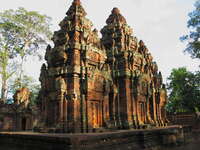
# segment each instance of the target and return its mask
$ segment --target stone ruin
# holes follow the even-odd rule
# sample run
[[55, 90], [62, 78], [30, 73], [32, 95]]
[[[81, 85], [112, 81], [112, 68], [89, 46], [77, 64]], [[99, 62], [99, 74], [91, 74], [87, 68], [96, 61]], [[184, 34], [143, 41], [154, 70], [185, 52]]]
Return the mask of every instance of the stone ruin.
[[41, 113], [41, 122], [43, 129], [55, 130], [55, 132], [67, 132], [71, 133], [92, 132], [99, 130], [132, 129], [166, 126], [167, 122], [165, 111], [165, 106], [167, 102], [167, 94], [165, 86], [162, 81], [162, 74], [158, 71], [158, 67], [152, 56], [143, 41], [138, 41], [136, 37], [133, 35], [133, 31], [121, 14], [118, 8], [114, 8], [111, 14], [106, 21], [106, 24], [101, 31], [102, 38], [99, 38], [97, 30], [92, 28], [92, 22], [86, 18], [86, 13], [79, 0], [74, 0], [65, 17], [59, 24], [60, 30], [55, 32], [53, 37], [54, 47], [48, 46], [46, 50], [45, 59], [48, 63], [42, 65], [40, 77], [41, 87], [39, 95], [39, 105]]
[[24, 87], [22, 87], [17, 90], [13, 96], [14, 103], [8, 104], [5, 103], [1, 101], [0, 104], [0, 131], [19, 131], [32, 130], [35, 125], [37, 124], [38, 112], [39, 112], [37, 108], [33, 106], [30, 105], [30, 94], [31, 94], [28, 88]]
[[19, 89], [18, 89], [13, 96], [14, 102], [14, 103], [18, 105], [23, 104], [24, 104], [25, 107], [27, 107], [30, 102], [30, 92], [28, 88], [24, 87], [23, 87]]

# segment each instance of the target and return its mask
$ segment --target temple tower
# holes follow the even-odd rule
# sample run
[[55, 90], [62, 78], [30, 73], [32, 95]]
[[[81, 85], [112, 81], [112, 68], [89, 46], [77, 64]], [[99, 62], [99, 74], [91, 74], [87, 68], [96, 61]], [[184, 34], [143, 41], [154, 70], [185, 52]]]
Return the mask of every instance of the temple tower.
[[86, 13], [81, 4], [80, 0], [74, 0], [71, 6], [67, 12], [67, 15], [59, 25], [61, 29], [55, 32], [52, 39], [54, 43], [54, 48], [47, 47], [45, 58], [47, 62], [47, 66], [44, 64], [41, 70], [41, 74], [40, 79], [42, 86], [40, 97], [41, 100], [42, 110], [45, 119], [45, 124], [50, 128], [54, 128], [63, 132], [87, 132], [97, 128], [101, 128], [105, 122], [109, 118], [108, 111], [103, 110], [108, 108], [108, 98], [106, 90], [109, 91], [109, 75], [109, 67], [106, 63], [106, 59], [107, 59], [105, 51], [98, 37], [98, 32], [96, 29], [92, 29], [92, 23], [85, 17]]
[[138, 42], [137, 38], [132, 35], [133, 31], [128, 25], [125, 18], [121, 14], [118, 8], [114, 8], [106, 22], [106, 24], [101, 31], [102, 35], [101, 40], [98, 36], [98, 31], [94, 29], [91, 21], [86, 18], [86, 13], [81, 4], [80, 0], [74, 0], [66, 14], [67, 15], [60, 23], [60, 30], [55, 32], [52, 39], [54, 43], [54, 47], [48, 45], [46, 50], [45, 59], [47, 63], [42, 65], [40, 77], [41, 87], [39, 98], [39, 104], [41, 112], [41, 122], [40, 126], [47, 130], [58, 132], [80, 133], [81, 132], [92, 132], [104, 129], [119, 129], [140, 128], [149, 125], [163, 126], [166, 122], [164, 109], [167, 99], [165, 87], [162, 84], [162, 75], [158, 72], [158, 68], [147, 48], [143, 41]]
[[112, 71], [113, 86], [117, 87], [118, 91], [114, 97], [113, 114], [114, 118], [117, 122], [120, 128], [129, 128], [135, 126], [136, 118], [136, 112], [134, 112], [135, 106], [134, 101], [133, 90], [133, 86], [132, 81], [134, 77], [134, 71], [131, 65], [133, 62], [133, 54], [135, 50], [136, 52], [137, 46], [137, 39], [132, 36], [132, 29], [127, 25], [126, 20], [121, 14], [118, 8], [114, 8], [106, 22], [107, 25], [101, 30], [102, 36], [102, 42], [106, 49], [109, 64]]

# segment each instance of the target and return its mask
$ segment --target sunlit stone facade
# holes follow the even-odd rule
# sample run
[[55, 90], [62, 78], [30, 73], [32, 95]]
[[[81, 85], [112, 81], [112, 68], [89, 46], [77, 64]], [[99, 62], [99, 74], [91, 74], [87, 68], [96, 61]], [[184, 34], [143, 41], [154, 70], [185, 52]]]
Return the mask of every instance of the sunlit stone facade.
[[165, 87], [162, 82], [162, 76], [158, 69], [157, 65], [143, 41], [138, 41], [136, 37], [133, 35], [133, 31], [127, 23], [125, 18], [121, 14], [118, 8], [114, 8], [110, 16], [106, 21], [106, 26], [101, 30], [102, 38], [99, 38], [97, 30], [92, 28], [92, 22], [86, 18], [86, 13], [81, 4], [80, 0], [74, 0], [65, 17], [60, 24], [60, 30], [55, 32], [53, 37], [54, 47], [47, 46], [45, 58], [48, 63], [42, 65], [40, 79], [42, 88], [40, 92], [39, 103], [41, 113], [43, 128], [50, 129], [61, 132], [91, 132], [95, 130], [105, 129], [119, 129], [142, 128], [153, 126], [165, 126], [167, 123], [164, 107], [167, 101], [167, 95]]

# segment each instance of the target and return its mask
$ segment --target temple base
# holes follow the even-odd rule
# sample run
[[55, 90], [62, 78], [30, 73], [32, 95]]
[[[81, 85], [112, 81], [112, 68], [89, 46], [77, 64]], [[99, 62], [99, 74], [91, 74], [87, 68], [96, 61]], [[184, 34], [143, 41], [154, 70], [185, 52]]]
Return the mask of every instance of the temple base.
[[119, 149], [117, 150], [136, 149], [140, 150], [151, 149], [163, 150], [167, 147], [170, 146], [174, 147], [178, 145], [181, 145], [185, 143], [187, 139], [191, 139], [188, 136], [191, 131], [188, 126], [184, 128], [181, 126], [172, 126], [170, 127], [153, 129], [143, 130], [122, 130], [115, 132], [96, 133], [82, 134], [46, 134], [26, 132], [19, 133], [19, 132], [15, 133], [15, 132], [10, 133], [8, 132], [0, 133], [0, 142], [1, 146], [5, 147], [5, 149], [15, 147], [14, 150], [24, 149], [33, 150], [75, 150], [79, 149], [90, 150], [94, 149], [96, 150]]

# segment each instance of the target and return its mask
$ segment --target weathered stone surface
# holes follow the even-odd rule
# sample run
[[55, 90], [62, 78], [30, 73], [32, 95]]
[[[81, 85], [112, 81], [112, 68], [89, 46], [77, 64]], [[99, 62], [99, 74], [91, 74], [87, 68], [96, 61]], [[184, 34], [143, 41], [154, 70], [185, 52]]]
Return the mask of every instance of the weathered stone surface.
[[0, 106], [0, 131], [19, 131], [32, 130], [34, 126], [38, 125], [37, 124], [37, 121], [39, 117], [38, 114], [38, 109], [35, 107], [30, 105], [30, 93], [29, 89], [24, 87], [17, 90], [13, 97], [14, 98], [14, 102], [13, 104], [9, 104], [1, 103]]
[[66, 14], [67, 15], [60, 24], [61, 29], [55, 32], [53, 37], [54, 47], [47, 46], [45, 58], [48, 65], [42, 65], [40, 79], [42, 87], [40, 92], [39, 103], [42, 119], [44, 129], [53, 129], [58, 132], [91, 132], [100, 129], [117, 129], [146, 128], [152, 126], [165, 126], [167, 123], [164, 107], [167, 101], [166, 90], [162, 82], [162, 75], [158, 71], [158, 67], [143, 41], [139, 41], [133, 35], [133, 31], [127, 23], [125, 18], [121, 14], [118, 8], [114, 8], [106, 21], [107, 25], [101, 30], [102, 38], [98, 38], [98, 31], [92, 28], [92, 23], [86, 17], [86, 13], [79, 0], [74, 1]]
[[111, 149], [116, 150], [131, 150], [135, 149], [140, 150], [167, 150], [167, 146], [170, 149], [175, 148], [179, 145], [185, 144], [183, 143], [189, 139], [186, 138], [192, 138], [189, 136], [185, 136], [183, 128], [180, 126], [174, 126], [174, 127], [154, 129], [148, 130], [128, 130], [115, 132], [101, 133], [79, 134], [61, 134], [27, 133], [0, 133], [0, 140], [1, 148], [7, 149], [18, 150], [22, 149], [27, 150], [107, 150]]
[[28, 106], [29, 102], [30, 98], [29, 100], [30, 94], [30, 92], [28, 88], [23, 87], [23, 88], [18, 89], [15, 93], [13, 97], [15, 105], [16, 104], [22, 104], [22, 102], [25, 106], [26, 108]]

